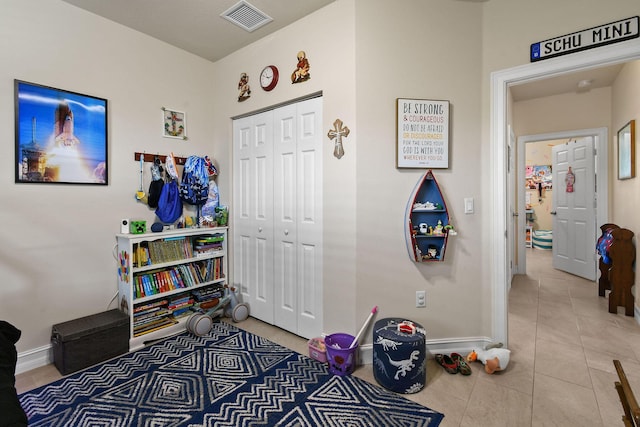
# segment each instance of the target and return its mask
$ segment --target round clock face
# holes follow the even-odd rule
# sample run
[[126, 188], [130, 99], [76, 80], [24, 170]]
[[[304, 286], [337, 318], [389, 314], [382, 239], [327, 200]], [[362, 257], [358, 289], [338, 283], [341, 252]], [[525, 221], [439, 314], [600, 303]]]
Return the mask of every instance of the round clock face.
[[263, 69], [260, 75], [260, 82], [261, 86], [265, 91], [269, 91], [275, 88], [278, 82], [279, 73], [277, 68], [273, 65], [269, 65]]

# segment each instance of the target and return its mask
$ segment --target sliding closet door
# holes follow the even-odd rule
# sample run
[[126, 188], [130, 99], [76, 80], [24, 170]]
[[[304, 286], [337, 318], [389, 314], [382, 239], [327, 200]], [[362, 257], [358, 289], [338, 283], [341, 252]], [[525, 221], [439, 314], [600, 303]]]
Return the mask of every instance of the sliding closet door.
[[234, 284], [239, 287], [245, 301], [250, 303], [251, 315], [270, 323], [274, 322], [272, 277], [273, 271], [273, 112], [267, 112], [234, 121], [234, 202], [233, 223], [234, 247]]

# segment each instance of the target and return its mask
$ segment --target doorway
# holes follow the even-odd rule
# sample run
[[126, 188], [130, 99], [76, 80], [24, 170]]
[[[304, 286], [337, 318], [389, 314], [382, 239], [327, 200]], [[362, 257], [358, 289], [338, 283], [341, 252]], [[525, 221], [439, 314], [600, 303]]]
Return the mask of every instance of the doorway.
[[588, 52], [583, 52], [495, 72], [491, 74], [491, 101], [490, 136], [491, 204], [490, 242], [491, 255], [489, 268], [493, 290], [492, 295], [492, 324], [493, 340], [508, 345], [508, 284], [510, 280], [512, 255], [508, 250], [508, 242], [505, 237], [507, 228], [509, 211], [508, 196], [504, 190], [507, 186], [508, 168], [507, 161], [508, 117], [509, 87], [545, 78], [571, 73], [576, 71], [600, 67], [640, 59], [640, 40], [636, 39], [622, 43], [598, 48], [598, 55]]
[[[595, 128], [591, 129], [582, 129], [578, 130], [521, 136], [517, 138], [517, 160], [518, 174], [517, 183], [524, 183], [526, 179], [526, 148], [526, 144], [544, 141], [561, 140], [571, 140], [579, 138], [593, 137], [596, 151], [595, 174], [597, 192], [595, 225], [607, 223], [607, 203], [609, 199], [608, 194], [608, 146], [608, 128]], [[526, 243], [524, 237], [527, 220], [526, 215], [518, 215], [517, 220], [518, 237], [517, 242], [517, 254], [513, 254], [517, 266], [516, 270], [517, 274], [526, 274], [527, 270], [526, 263]], [[517, 188], [518, 212], [526, 212], [525, 187], [520, 184]]]

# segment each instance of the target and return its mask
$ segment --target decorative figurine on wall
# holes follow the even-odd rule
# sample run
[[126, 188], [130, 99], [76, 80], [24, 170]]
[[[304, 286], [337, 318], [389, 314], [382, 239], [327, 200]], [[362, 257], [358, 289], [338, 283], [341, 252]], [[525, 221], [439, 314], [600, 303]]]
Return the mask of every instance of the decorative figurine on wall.
[[310, 65], [306, 57], [306, 53], [304, 51], [300, 51], [297, 55], [298, 60], [296, 69], [291, 76], [292, 84], [298, 83], [306, 81], [310, 79], [310, 72], [309, 74]]
[[327, 135], [331, 141], [335, 138], [334, 156], [339, 159], [344, 155], [344, 150], [342, 142], [342, 137], [347, 137], [350, 132], [349, 128], [345, 126], [343, 128], [343, 122], [339, 119], [334, 120], [334, 129], [330, 130]]
[[249, 78], [247, 74], [246, 73], [242, 73], [238, 84], [239, 95], [238, 96], [238, 102], [242, 102], [249, 98], [251, 94], [250, 85], [248, 84]]

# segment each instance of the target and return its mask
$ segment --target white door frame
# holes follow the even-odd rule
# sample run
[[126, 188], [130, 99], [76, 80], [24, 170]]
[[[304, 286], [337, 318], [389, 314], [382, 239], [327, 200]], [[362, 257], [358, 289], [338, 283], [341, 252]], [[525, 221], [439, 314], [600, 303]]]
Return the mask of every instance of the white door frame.
[[596, 151], [596, 169], [595, 167], [597, 193], [596, 225], [608, 222], [607, 208], [608, 198], [608, 128], [583, 129], [579, 130], [547, 133], [521, 136], [517, 138], [517, 149], [518, 177], [517, 182], [523, 184], [517, 186], [518, 202], [518, 210], [519, 214], [517, 218], [518, 239], [518, 253], [517, 274], [526, 274], [526, 248], [524, 238], [526, 221], [525, 208], [525, 186], [526, 150], [524, 144], [541, 141], [581, 138], [590, 136], [594, 137], [594, 144]]
[[491, 194], [490, 198], [489, 231], [490, 282], [492, 286], [492, 325], [493, 341], [508, 344], [508, 276], [511, 272], [510, 266], [511, 256], [508, 252], [508, 243], [505, 237], [507, 224], [508, 206], [507, 183], [506, 150], [508, 134], [507, 110], [509, 86], [520, 84], [585, 69], [594, 68], [640, 59], [640, 38], [616, 44], [541, 61], [491, 73], [490, 98], [490, 182]]

